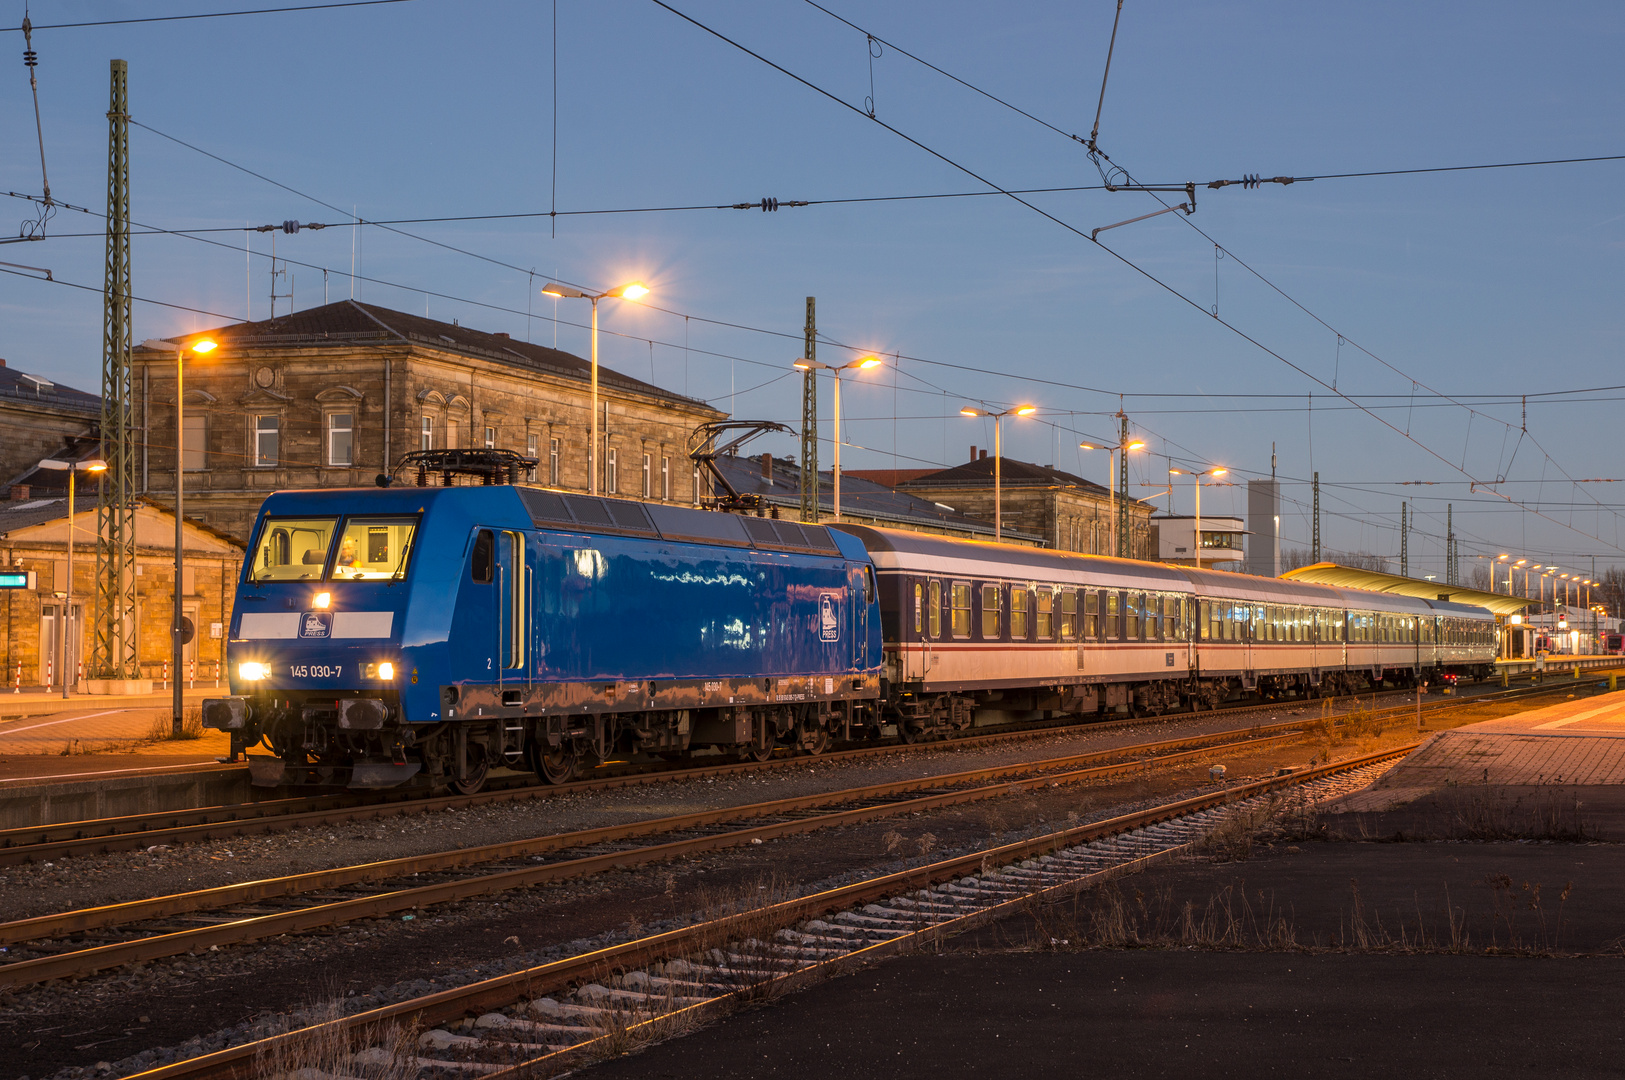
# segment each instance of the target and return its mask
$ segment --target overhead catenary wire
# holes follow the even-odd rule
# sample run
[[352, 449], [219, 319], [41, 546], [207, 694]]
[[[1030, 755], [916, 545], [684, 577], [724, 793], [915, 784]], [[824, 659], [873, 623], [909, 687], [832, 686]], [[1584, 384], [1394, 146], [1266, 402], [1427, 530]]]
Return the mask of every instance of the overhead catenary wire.
[[[226, 18], [243, 16], [290, 13], [399, 4], [413, 2], [413, 0], [335, 0], [337, 1], [293, 6], [159, 16], [132, 17], [37, 25], [33, 29], [65, 29]], [[0, 27], [0, 32], [17, 32], [21, 27]]]

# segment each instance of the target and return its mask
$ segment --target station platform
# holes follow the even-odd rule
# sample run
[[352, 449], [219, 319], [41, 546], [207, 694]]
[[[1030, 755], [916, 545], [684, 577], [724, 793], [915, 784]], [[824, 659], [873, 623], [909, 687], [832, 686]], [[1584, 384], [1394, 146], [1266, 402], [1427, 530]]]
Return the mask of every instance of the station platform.
[[1571, 700], [1545, 708], [1434, 733], [1427, 741], [1369, 788], [1326, 805], [1322, 810], [1332, 814], [1371, 814], [1484, 796], [1530, 801], [1532, 796], [1561, 794], [1565, 802], [1583, 803], [1593, 820], [1610, 819], [1625, 827], [1625, 693], [1616, 692]]

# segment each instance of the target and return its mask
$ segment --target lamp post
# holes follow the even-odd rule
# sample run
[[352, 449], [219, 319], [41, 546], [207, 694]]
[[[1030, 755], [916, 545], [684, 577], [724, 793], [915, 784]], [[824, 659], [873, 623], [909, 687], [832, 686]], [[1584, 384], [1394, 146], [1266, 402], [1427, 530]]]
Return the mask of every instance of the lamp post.
[[1205, 476], [1221, 476], [1227, 474], [1227, 469], [1222, 467], [1213, 467], [1206, 470], [1184, 473], [1180, 470], [1170, 468], [1170, 473], [1176, 475], [1190, 475], [1194, 481], [1195, 497], [1195, 565], [1197, 569], [1201, 569], [1202, 546], [1200, 500], [1201, 478]]
[[1132, 441], [1125, 440], [1114, 446], [1080, 443], [1079, 448], [1085, 450], [1094, 450], [1105, 449], [1108, 453], [1108, 472], [1109, 516], [1113, 540], [1113, 555], [1126, 558], [1126, 553], [1118, 542], [1123, 531], [1118, 527], [1116, 496], [1117, 477], [1115, 461], [1118, 452], [1125, 454], [1146, 448], [1146, 442], [1136, 440]]
[[962, 415], [977, 417], [992, 417], [995, 422], [995, 464], [994, 468], [995, 490], [995, 540], [1002, 540], [1002, 444], [1000, 424], [1003, 417], [1011, 415], [1026, 417], [1036, 413], [1036, 407], [1029, 405], [1020, 405], [1001, 411], [995, 411], [966, 406], [960, 410]]
[[176, 394], [175, 529], [173, 603], [171, 632], [172, 696], [172, 737], [180, 738], [183, 730], [183, 696], [181, 686], [182, 657], [184, 647], [183, 576], [184, 458], [184, 390], [183, 375], [185, 354], [189, 351], [201, 355], [213, 352], [219, 345], [206, 337], [188, 343], [157, 339], [143, 341], [143, 348], [158, 350], [174, 349], [176, 353]]
[[549, 283], [541, 290], [542, 294], [558, 298], [585, 298], [591, 302], [591, 346], [590, 350], [591, 408], [590, 440], [588, 456], [589, 476], [589, 494], [596, 495], [598, 491], [599, 456], [598, 451], [598, 394], [599, 378], [598, 345], [598, 301], [606, 297], [616, 297], [635, 300], [647, 295], [650, 290], [639, 282], [631, 282], [610, 290], [594, 294], [556, 283]]
[[840, 425], [841, 373], [847, 370], [869, 370], [881, 366], [883, 362], [877, 357], [872, 355], [857, 359], [843, 365], [829, 365], [815, 360], [800, 358], [793, 362], [793, 367], [803, 371], [827, 370], [834, 376], [833, 421], [834, 449], [833, 470], [833, 519], [838, 522], [841, 516], [840, 458], [842, 441]]
[[68, 699], [70, 691], [70, 676], [68, 672], [68, 656], [67, 641], [72, 622], [74, 563], [75, 481], [77, 472], [101, 473], [107, 468], [106, 462], [99, 459], [72, 462], [46, 458], [38, 466], [48, 470], [68, 472], [67, 578], [62, 613], [58, 623], [58, 666], [62, 674], [62, 698]]

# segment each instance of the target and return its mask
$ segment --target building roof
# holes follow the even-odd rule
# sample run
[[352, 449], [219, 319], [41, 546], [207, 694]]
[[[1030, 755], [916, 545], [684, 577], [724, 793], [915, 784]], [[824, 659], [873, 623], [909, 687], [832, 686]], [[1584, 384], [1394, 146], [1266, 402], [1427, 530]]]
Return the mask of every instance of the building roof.
[[[905, 527], [931, 527], [991, 538], [994, 532], [993, 523], [954, 511], [930, 500], [882, 485], [842, 470], [842, 514], [893, 523]], [[716, 464], [741, 494], [759, 494], [771, 505], [800, 508], [800, 464], [788, 459], [772, 459], [772, 480], [764, 476], [761, 457], [717, 457]], [[820, 474], [819, 502], [823, 513], [833, 513], [833, 472], [824, 470]], [[1044, 543], [1042, 537], [1006, 527], [1003, 535], [1034, 543]]]
[[[221, 327], [199, 333], [212, 337], [221, 344], [237, 349], [342, 345], [401, 342], [477, 357], [537, 372], [589, 381], [591, 361], [561, 350], [515, 339], [504, 333], [488, 332], [348, 299], [265, 320]], [[699, 410], [722, 414], [706, 403], [630, 377], [599, 364], [600, 385], [662, 399]]]
[[99, 395], [91, 394], [9, 366], [0, 359], [0, 404], [15, 402], [40, 405], [56, 411], [82, 414], [88, 419], [99, 419], [102, 401]]
[[893, 488], [939, 471], [934, 468], [914, 468], [910, 469], [873, 469], [843, 470], [843, 478], [849, 476], [861, 478], [889, 488]]
[[[15, 540], [15, 532], [68, 518], [68, 507], [65, 495], [52, 497], [0, 503], [0, 539]], [[76, 520], [73, 531], [77, 536], [85, 526], [93, 538], [97, 529], [95, 496], [92, 492], [88, 500], [82, 492], [76, 503]], [[242, 541], [205, 523], [188, 518], [184, 521], [187, 529], [195, 530], [225, 544], [241, 549], [246, 546]], [[163, 535], [167, 542], [172, 543], [173, 517], [171, 508], [150, 500], [141, 499], [136, 502], [137, 511], [156, 515], [171, 522]], [[92, 539], [88, 546], [93, 552], [96, 542]]]
[[1280, 576], [1284, 579], [1312, 582], [1336, 587], [1358, 589], [1483, 607], [1498, 615], [1508, 615], [1524, 611], [1535, 602], [1524, 598], [1445, 584], [1441, 582], [1417, 579], [1343, 566], [1329, 561], [1296, 568]]
[[[1043, 466], [1003, 456], [1000, 468], [1000, 486], [1009, 488], [1030, 487], [1069, 487], [1100, 498], [1110, 498], [1111, 492], [1107, 487], [1050, 466]], [[991, 487], [994, 481], [994, 458], [979, 459], [902, 482], [900, 486], [906, 489], [944, 488]], [[1135, 499], [1129, 499], [1128, 503], [1146, 505]]]

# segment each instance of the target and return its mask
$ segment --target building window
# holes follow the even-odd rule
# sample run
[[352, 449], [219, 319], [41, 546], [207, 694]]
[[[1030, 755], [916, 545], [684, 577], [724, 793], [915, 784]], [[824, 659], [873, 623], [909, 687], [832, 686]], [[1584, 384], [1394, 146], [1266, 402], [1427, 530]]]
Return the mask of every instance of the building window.
[[[527, 433], [526, 456], [534, 461], [538, 460], [538, 452], [539, 436], [533, 433]], [[533, 465], [529, 470], [529, 479], [534, 483], [537, 478], [537, 468]]]
[[484, 444], [485, 448], [493, 450], [496, 446], [496, 428], [488, 426], [483, 430], [485, 431]]
[[354, 464], [353, 453], [353, 414], [348, 412], [327, 414], [327, 464], [331, 466], [350, 466]]
[[260, 414], [253, 417], [254, 461], [256, 467], [277, 466], [279, 459], [279, 416], [272, 414]]
[[560, 486], [560, 438], [550, 438], [549, 463], [549, 485], [555, 487]]
[[661, 500], [668, 501], [672, 498], [670, 456], [661, 456]]
[[446, 423], [446, 441], [445, 448], [449, 450], [458, 449], [460, 440], [460, 429], [458, 421], [449, 419]]
[[609, 494], [616, 494], [618, 490], [618, 449], [610, 448], [607, 453], [606, 466], [606, 489]]
[[201, 470], [206, 467], [207, 415], [186, 415], [183, 421], [183, 437], [182, 460], [183, 469], [190, 471]]
[[421, 442], [420, 449], [424, 451], [434, 450], [434, 421], [432, 416], [424, 415], [421, 420]]
[[641, 486], [643, 499], [651, 498], [652, 488], [652, 459], [650, 454], [644, 453], [642, 457], [642, 481]]

